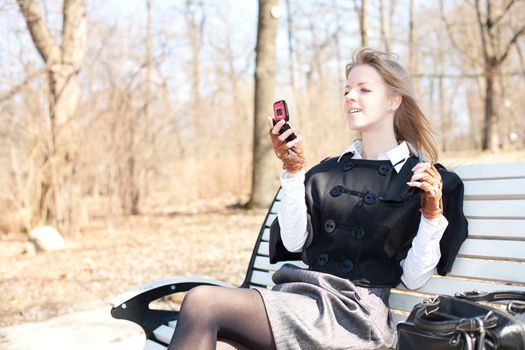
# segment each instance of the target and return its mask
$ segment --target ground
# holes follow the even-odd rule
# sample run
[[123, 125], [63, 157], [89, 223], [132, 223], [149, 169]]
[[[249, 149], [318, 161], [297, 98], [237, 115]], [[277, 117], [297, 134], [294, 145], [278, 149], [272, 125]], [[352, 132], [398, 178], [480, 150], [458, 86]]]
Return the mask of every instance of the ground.
[[258, 232], [267, 210], [224, 210], [219, 212], [200, 214], [166, 215], [161, 216], [145, 215], [116, 219], [110, 224], [95, 220], [84, 233], [66, 237], [66, 249], [54, 252], [23, 254], [26, 236], [19, 234], [0, 235], [0, 249], [2, 253], [0, 274], [0, 327], [28, 322], [41, 321], [55, 316], [107, 306], [111, 298], [132, 287], [147, 281], [178, 276], [205, 276], [225, 281], [235, 286], [242, 283]]

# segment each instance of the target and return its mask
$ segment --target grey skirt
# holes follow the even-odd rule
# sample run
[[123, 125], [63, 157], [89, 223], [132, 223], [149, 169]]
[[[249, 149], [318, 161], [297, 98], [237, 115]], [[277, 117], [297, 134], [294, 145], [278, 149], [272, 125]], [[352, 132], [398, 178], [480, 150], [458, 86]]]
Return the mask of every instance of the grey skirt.
[[278, 350], [285, 349], [335, 349], [386, 349], [395, 347], [395, 332], [388, 304], [389, 288], [366, 288], [357, 286], [348, 280], [329, 274], [302, 269], [294, 265], [286, 264], [271, 277], [276, 284], [272, 290], [257, 289], [262, 296], [275, 341]]

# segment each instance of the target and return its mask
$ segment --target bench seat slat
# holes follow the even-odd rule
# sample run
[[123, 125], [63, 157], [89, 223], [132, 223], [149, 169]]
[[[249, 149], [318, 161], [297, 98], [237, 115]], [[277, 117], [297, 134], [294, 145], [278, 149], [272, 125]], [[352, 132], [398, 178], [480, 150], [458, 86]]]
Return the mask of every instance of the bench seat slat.
[[[459, 292], [474, 290], [490, 291], [505, 290], [514, 290], [525, 291], [525, 286], [508, 283], [491, 283], [491, 281], [467, 280], [452, 278], [433, 277], [421, 288], [416, 291], [429, 294], [445, 294], [452, 295]], [[398, 288], [402, 290], [406, 290], [405, 286], [399, 285]]]
[[462, 245], [459, 252], [459, 255], [464, 256], [480, 256], [488, 258], [501, 259], [513, 259], [523, 261], [525, 261], [525, 241], [490, 240], [482, 239], [467, 239]]
[[265, 227], [268, 227], [269, 228], [274, 220], [277, 216], [277, 214], [270, 214], [267, 219], [265, 223]]
[[167, 350], [167, 347], [160, 344], [149, 339], [147, 339], [146, 342], [144, 349], [145, 350]]
[[521, 262], [485, 260], [479, 259], [463, 258], [459, 257], [455, 261], [452, 269], [449, 275], [470, 278], [474, 278], [496, 280], [503, 282], [521, 283], [525, 284], [525, 263]]
[[[475, 257], [480, 256], [495, 259], [512, 259], [521, 261], [525, 261], [525, 241], [504, 241], [480, 239], [467, 239], [462, 245], [460, 249], [459, 254], [464, 257], [470, 256]], [[260, 242], [258, 254], [264, 256], [269, 256], [269, 242]]]
[[260, 285], [267, 286], [273, 286], [274, 284], [271, 278], [272, 273], [274, 272], [269, 273], [269, 272], [253, 270], [252, 275], [250, 282], [253, 283]]
[[496, 201], [486, 200], [464, 200], [464, 213], [467, 218], [497, 218], [520, 219], [525, 219], [525, 211], [522, 209], [525, 208], [525, 200], [500, 200]]
[[510, 238], [525, 239], [525, 220], [485, 219], [468, 219], [468, 224], [469, 236], [503, 237]]
[[[438, 278], [436, 275], [423, 286], [423, 287], [417, 290], [417, 292], [432, 294], [453, 294], [474, 289], [486, 291], [507, 290], [512, 289], [525, 291], [525, 285], [522, 283], [517, 283], [477, 280], [473, 279], [469, 280], [453, 278], [451, 277], [446, 278], [439, 276]], [[253, 271], [251, 282], [261, 285], [273, 287], [273, 282], [271, 278], [273, 272], [257, 271]], [[401, 285], [397, 287], [402, 290], [407, 290]]]
[[170, 342], [174, 332], [174, 328], [172, 328], [166, 325], [162, 325], [153, 331], [153, 333], [156, 339], [166, 344], [170, 344], [168, 343]]
[[[468, 220], [469, 226], [469, 236], [483, 236], [489, 238], [497, 238], [499, 237], [507, 239], [521, 239], [525, 240], [525, 232], [522, 227], [525, 227], [525, 220], [499, 219], [476, 219], [472, 218]], [[269, 220], [269, 223], [263, 232], [262, 241], [269, 241], [269, 235], [270, 233], [269, 228], [276, 215], [271, 215], [273, 220]]]
[[525, 179], [500, 179], [498, 180], [486, 180], [468, 181], [464, 182], [465, 189], [464, 196], [465, 200], [476, 199], [474, 200], [487, 199], [494, 199], [498, 200], [505, 199], [525, 199]]
[[510, 163], [469, 165], [458, 167], [450, 167], [451, 170], [457, 173], [462, 179], [465, 182], [472, 179], [476, 180], [487, 179], [516, 178], [525, 178], [525, 162], [520, 163]]
[[389, 304], [390, 308], [393, 308], [398, 310], [409, 311], [413, 308], [414, 305], [421, 302], [427, 298], [428, 296], [401, 294], [396, 294], [393, 289], [389, 300]]
[[394, 310], [392, 310], [392, 315], [393, 323], [396, 324], [400, 322], [405, 321], [407, 316], [406, 317], [405, 313], [399, 313], [398, 311]]
[[[498, 280], [502, 282], [522, 283], [525, 284], [525, 263], [505, 261], [499, 261], [479, 259], [463, 258], [459, 257], [454, 263], [452, 270], [448, 275], [478, 279], [485, 279]], [[276, 264], [270, 264], [268, 257], [262, 256], [257, 256], [253, 265], [256, 269], [268, 271], [275, 271], [281, 267], [284, 263], [291, 263], [305, 269], [308, 266], [301, 261], [294, 261], [280, 262]]]
[[283, 264], [290, 263], [296, 265], [302, 268], [307, 268], [308, 266], [301, 261], [289, 261], [279, 262], [275, 264], [271, 264], [268, 257], [262, 256], [257, 256], [254, 263], [254, 267], [261, 270], [275, 271], [279, 269]]

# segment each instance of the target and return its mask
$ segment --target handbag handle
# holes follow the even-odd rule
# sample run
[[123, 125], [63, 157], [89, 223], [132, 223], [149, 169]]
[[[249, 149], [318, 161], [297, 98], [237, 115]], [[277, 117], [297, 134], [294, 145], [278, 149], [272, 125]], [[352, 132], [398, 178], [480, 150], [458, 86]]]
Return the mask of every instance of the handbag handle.
[[451, 334], [459, 331], [464, 332], [484, 332], [485, 329], [496, 327], [498, 319], [495, 313], [489, 312], [485, 317], [465, 318], [459, 318], [456, 320], [448, 320], [444, 321], [428, 320], [425, 317], [439, 310], [440, 304], [440, 298], [436, 298], [428, 302], [417, 311], [415, 319], [415, 326], [421, 329], [432, 332]]
[[525, 292], [521, 291], [504, 291], [486, 292], [475, 290], [471, 291], [456, 293], [455, 296], [456, 297], [476, 302], [479, 301], [489, 301], [512, 300], [516, 300], [525, 301]]

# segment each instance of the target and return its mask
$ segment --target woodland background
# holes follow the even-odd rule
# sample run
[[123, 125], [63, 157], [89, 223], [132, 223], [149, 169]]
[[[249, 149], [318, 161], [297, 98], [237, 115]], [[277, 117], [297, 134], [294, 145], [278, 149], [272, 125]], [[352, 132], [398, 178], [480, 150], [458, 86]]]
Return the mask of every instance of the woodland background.
[[[292, 121], [302, 135], [309, 168], [327, 156], [339, 154], [356, 136], [347, 128], [342, 109], [344, 67], [357, 47], [364, 46], [395, 52], [412, 75], [421, 106], [433, 124], [445, 165], [452, 166], [473, 162], [525, 161], [525, 0], [451, 0], [429, 1], [403, 0], [306, 1], [292, 0], [182, 0], [172, 1], [150, 0], [0, 0], [0, 327], [108, 305], [108, 299], [138, 283], [176, 275], [204, 275], [240, 285], [268, 202], [278, 188], [279, 163], [270, 149], [265, 124], [274, 100], [285, 98], [289, 103]], [[31, 255], [26, 248], [27, 233], [37, 225], [53, 225], [66, 237], [66, 250]]]
[[[355, 136], [348, 130], [342, 112], [342, 87], [344, 83], [344, 67], [357, 47], [368, 46], [397, 53], [412, 75], [422, 107], [433, 123], [442, 152], [467, 150], [501, 152], [525, 147], [525, 1], [465, 0], [450, 1], [378, 0], [330, 1], [260, 0], [259, 21], [257, 1], [209, 0], [162, 1], [158, 0], [112, 1], [1, 0], [0, 5], [0, 165], [0, 231], [28, 230], [39, 224], [51, 223], [65, 233], [82, 230], [91, 218], [175, 211], [186, 205], [221, 197], [231, 204], [265, 204], [269, 199], [252, 198], [253, 177], [266, 172], [272, 178], [256, 186], [271, 194], [277, 186], [278, 162], [272, 155], [266, 140], [264, 120], [270, 113], [273, 99], [288, 99], [294, 124], [304, 137], [309, 166], [344, 149]], [[257, 44], [257, 33], [271, 32]], [[263, 164], [258, 160], [261, 156], [270, 160]]]

